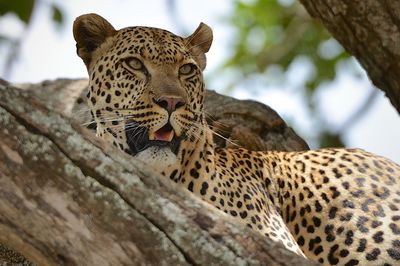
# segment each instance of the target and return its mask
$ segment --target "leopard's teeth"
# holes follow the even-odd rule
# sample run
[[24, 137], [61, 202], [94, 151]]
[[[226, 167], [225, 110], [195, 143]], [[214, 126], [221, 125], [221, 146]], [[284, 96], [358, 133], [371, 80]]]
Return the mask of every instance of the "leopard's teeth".
[[149, 140], [155, 140], [155, 132], [149, 132]]
[[174, 131], [173, 130], [169, 132], [168, 140], [166, 141], [171, 142], [174, 136]]

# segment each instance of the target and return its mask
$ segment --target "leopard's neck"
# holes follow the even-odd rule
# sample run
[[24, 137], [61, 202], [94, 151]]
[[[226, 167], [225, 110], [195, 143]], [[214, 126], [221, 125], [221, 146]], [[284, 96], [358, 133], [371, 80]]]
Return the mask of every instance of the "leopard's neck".
[[[215, 174], [215, 145], [213, 142], [213, 133], [205, 128], [200, 136], [191, 140], [186, 140], [184, 147], [179, 153], [179, 166], [175, 168], [173, 172], [168, 177], [178, 183], [186, 184], [189, 190], [194, 191], [196, 183], [200, 183], [204, 180], [211, 180]], [[192, 185], [189, 183], [193, 183], [193, 190], [191, 189]]]

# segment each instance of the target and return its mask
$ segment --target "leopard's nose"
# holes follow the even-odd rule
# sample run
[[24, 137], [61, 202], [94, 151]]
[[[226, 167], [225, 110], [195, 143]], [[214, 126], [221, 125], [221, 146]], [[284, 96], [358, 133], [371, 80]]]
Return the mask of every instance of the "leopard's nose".
[[158, 105], [169, 112], [167, 113], [171, 113], [177, 109], [185, 105], [186, 103], [184, 99], [180, 97], [170, 97], [164, 96], [154, 100], [157, 105]]

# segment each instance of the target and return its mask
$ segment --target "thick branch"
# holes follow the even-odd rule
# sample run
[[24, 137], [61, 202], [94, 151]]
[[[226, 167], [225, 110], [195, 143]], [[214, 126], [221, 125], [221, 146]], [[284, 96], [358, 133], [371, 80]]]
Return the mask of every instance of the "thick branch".
[[71, 125], [69, 121], [45, 106], [29, 93], [1, 84], [0, 86], [0, 242], [21, 253], [32, 261], [40, 265], [244, 265], [308, 265], [308, 262], [247, 228], [235, 224], [229, 217], [203, 202], [187, 191], [160, 177], [140, 163], [110, 147], [104, 154], [99, 143], [92, 143], [93, 133], [76, 125]]
[[344, 47], [347, 51], [356, 57], [368, 74], [374, 85], [383, 90], [395, 108], [400, 114], [400, 22], [400, 1], [396, 0], [384, 0], [380, 1], [372, 0], [355, 1], [337, 0], [300, 0], [311, 15], [321, 20], [325, 26], [331, 33]]

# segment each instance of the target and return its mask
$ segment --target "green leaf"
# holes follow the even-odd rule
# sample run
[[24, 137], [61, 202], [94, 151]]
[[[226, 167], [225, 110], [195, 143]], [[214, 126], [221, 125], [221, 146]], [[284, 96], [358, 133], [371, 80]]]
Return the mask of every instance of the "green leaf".
[[340, 135], [335, 134], [327, 131], [322, 131], [319, 137], [320, 145], [321, 148], [334, 147], [344, 147], [345, 145]]
[[11, 12], [18, 16], [23, 22], [28, 23], [31, 17], [35, 3], [35, 0], [0, 0], [0, 16]]
[[60, 8], [58, 7], [54, 4], [51, 6], [53, 14], [52, 17], [53, 21], [60, 26], [61, 25], [62, 25], [64, 20], [63, 15]]

